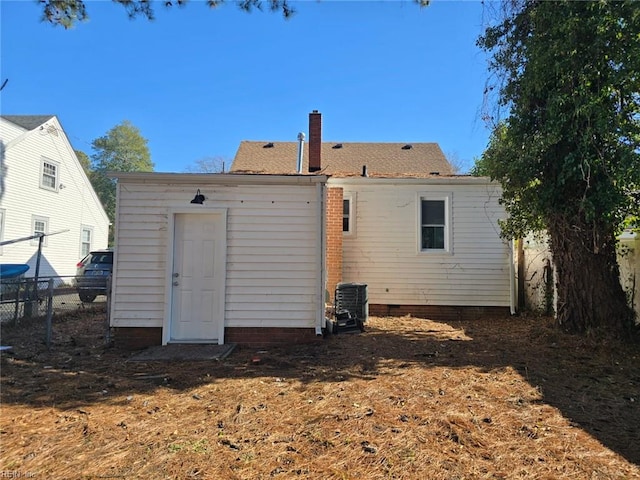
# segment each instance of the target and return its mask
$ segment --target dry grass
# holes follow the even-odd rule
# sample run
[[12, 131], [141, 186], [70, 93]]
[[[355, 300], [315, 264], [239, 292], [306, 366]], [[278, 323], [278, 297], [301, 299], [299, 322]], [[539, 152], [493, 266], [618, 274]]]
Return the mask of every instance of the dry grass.
[[102, 318], [96, 315], [56, 320], [53, 349], [49, 352], [34, 339], [41, 338], [37, 325], [3, 328], [1, 343], [14, 345], [14, 353], [2, 355], [2, 392], [0, 472], [19, 472], [23, 477], [81, 479], [115, 478], [124, 479], [202, 478], [207, 479], [454, 479], [561, 478], [590, 479], [640, 478], [640, 376], [638, 372], [639, 348], [616, 344], [596, 345], [585, 339], [557, 334], [547, 319], [515, 318], [446, 323], [410, 318], [370, 318], [366, 333], [331, 336], [318, 345], [263, 351], [237, 350], [222, 362], [164, 363], [127, 363], [128, 352], [101, 348]]

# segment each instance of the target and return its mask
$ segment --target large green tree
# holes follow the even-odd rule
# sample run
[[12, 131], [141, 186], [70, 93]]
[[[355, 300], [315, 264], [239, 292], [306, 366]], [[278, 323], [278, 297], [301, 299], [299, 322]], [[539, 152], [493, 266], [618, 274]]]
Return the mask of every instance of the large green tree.
[[111, 222], [115, 221], [116, 195], [116, 180], [108, 177], [108, 172], [152, 172], [154, 167], [148, 146], [148, 141], [141, 135], [140, 130], [126, 120], [107, 131], [106, 135], [93, 140], [92, 145], [94, 152], [91, 156], [92, 164], [90, 179], [95, 191], [100, 199]]
[[496, 124], [489, 146], [475, 170], [500, 181], [503, 188], [502, 200], [510, 216], [502, 226], [505, 237], [515, 238], [535, 230], [547, 230], [557, 274], [557, 322], [568, 332], [608, 332], [625, 336], [634, 330], [634, 313], [628, 304], [620, 283], [616, 255], [617, 235], [624, 220], [639, 211], [637, 193], [640, 187], [640, 6], [637, 2], [512, 0], [503, 4], [509, 7], [499, 21], [487, 28], [477, 43], [491, 55], [490, 67], [497, 82], [487, 88], [498, 92], [498, 107], [509, 113]]

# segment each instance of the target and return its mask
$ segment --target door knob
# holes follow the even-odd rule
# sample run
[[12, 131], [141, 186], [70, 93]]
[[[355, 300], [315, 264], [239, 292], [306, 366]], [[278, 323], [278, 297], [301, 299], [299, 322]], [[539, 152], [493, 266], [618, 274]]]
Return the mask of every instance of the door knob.
[[174, 286], [178, 286], [179, 284], [179, 282], [178, 281], [174, 281], [173, 284]]
[[179, 278], [179, 273], [175, 272], [177, 273], [173, 273], [173, 277], [177, 278], [178, 276]]

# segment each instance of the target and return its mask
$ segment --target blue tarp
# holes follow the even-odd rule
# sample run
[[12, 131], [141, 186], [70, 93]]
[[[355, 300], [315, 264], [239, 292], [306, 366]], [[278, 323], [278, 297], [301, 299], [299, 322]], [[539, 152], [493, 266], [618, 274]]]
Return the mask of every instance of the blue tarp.
[[0, 279], [13, 278], [23, 274], [29, 269], [29, 265], [25, 264], [0, 264]]

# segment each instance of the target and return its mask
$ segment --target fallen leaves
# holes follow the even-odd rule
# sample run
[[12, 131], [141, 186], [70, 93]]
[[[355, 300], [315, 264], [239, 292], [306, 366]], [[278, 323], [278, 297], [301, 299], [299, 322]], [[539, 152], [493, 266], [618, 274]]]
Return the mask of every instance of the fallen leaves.
[[19, 349], [2, 360], [1, 466], [36, 472], [43, 478], [118, 475], [128, 478], [202, 478], [413, 479], [432, 478], [639, 478], [636, 424], [640, 424], [636, 398], [640, 398], [634, 356], [599, 351], [572, 338], [554, 336], [557, 348], [534, 343], [545, 330], [537, 320], [500, 319], [452, 324], [409, 318], [371, 318], [364, 334], [336, 335], [317, 345], [255, 351], [240, 349], [221, 362], [128, 363], [127, 352], [84, 345], [93, 354], [73, 356], [74, 345], [56, 344], [48, 354], [34, 348], [22, 357]]

